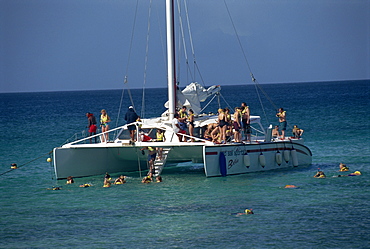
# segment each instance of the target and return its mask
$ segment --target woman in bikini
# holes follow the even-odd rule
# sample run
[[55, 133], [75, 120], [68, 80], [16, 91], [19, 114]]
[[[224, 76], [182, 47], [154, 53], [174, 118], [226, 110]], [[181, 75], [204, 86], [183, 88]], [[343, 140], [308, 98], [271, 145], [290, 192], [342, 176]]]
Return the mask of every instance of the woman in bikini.
[[[107, 113], [105, 109], [102, 109], [101, 112], [100, 120], [102, 131], [103, 132], [107, 132], [109, 129], [109, 124], [107, 124], [111, 121], [110, 118]], [[102, 142], [107, 142], [109, 138], [109, 137], [108, 133], [104, 134], [103, 134], [102, 138]]]
[[[194, 136], [193, 131], [194, 133], [194, 111], [191, 109], [189, 109], [188, 121], [189, 135], [192, 137]], [[191, 142], [194, 142], [195, 141], [193, 137], [192, 139], [191, 137]]]

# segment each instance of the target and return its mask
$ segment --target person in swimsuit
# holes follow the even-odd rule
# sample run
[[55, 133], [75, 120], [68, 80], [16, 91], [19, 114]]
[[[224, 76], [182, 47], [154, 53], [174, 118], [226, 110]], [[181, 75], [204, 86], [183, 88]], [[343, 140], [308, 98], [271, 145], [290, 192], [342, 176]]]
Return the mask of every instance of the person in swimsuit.
[[227, 118], [225, 113], [225, 109], [219, 109], [218, 112], [219, 113], [218, 118], [218, 126], [220, 134], [220, 137], [221, 143], [225, 143], [226, 139], [226, 134], [227, 124]]
[[[100, 120], [102, 131], [103, 132], [108, 132], [109, 128], [109, 124], [107, 124], [111, 121], [110, 118], [107, 113], [105, 109], [102, 109], [101, 112]], [[109, 134], [107, 133], [106, 133], [102, 135], [102, 142], [107, 142], [109, 138]]]
[[126, 176], [121, 175], [121, 176], [117, 178], [114, 182], [114, 184], [118, 185], [116, 184], [122, 184], [126, 183]]
[[[97, 135], [96, 134], [97, 129], [96, 122], [97, 124], [95, 116], [91, 113], [87, 112], [89, 113], [86, 113], [86, 117], [88, 118], [88, 124], [87, 129], [88, 127], [89, 136]], [[92, 143], [92, 138], [90, 138], [90, 143]], [[95, 143], [97, 142], [96, 139], [97, 139], [95, 136]]]
[[234, 141], [237, 142], [241, 142], [241, 136], [240, 132], [241, 126], [241, 111], [239, 107], [236, 107], [235, 110], [233, 117], [234, 119], [233, 125], [234, 131]]
[[[192, 137], [194, 136], [194, 111], [191, 109], [189, 109], [188, 121], [189, 135]], [[191, 142], [194, 142], [195, 141], [193, 137], [192, 139], [191, 137]]]
[[[165, 140], [164, 132], [160, 129], [157, 129], [156, 136], [156, 142], [164, 142]], [[159, 148], [157, 149], [158, 151], [158, 157], [161, 161], [162, 160], [163, 148]]]
[[156, 148], [148, 146], [149, 147], [145, 147], [141, 149], [139, 149], [143, 152], [145, 151], [143, 150], [148, 150], [148, 158], [149, 170], [149, 174], [154, 172], [154, 163], [156, 156]]
[[250, 142], [251, 135], [250, 120], [250, 111], [249, 107], [244, 101], [241, 106], [242, 120], [243, 130], [245, 135], [245, 139]]
[[272, 131], [272, 137], [274, 138], [278, 138], [280, 136], [279, 131], [279, 127], [277, 124], [274, 129]]
[[295, 125], [293, 127], [292, 134], [293, 132], [293, 137], [296, 138], [300, 138], [302, 135], [304, 131], [305, 130], [303, 130], [297, 127], [299, 126]]
[[283, 108], [280, 108], [277, 113], [276, 116], [277, 117], [279, 118], [280, 128], [282, 134], [281, 139], [284, 140], [285, 138], [285, 131], [287, 126], [286, 115], [286, 110], [285, 112]]

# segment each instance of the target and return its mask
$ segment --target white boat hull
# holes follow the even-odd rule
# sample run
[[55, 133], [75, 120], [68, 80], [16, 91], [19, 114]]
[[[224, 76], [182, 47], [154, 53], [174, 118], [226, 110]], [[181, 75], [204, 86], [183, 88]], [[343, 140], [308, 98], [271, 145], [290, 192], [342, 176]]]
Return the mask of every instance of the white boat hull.
[[64, 179], [69, 176], [78, 177], [83, 177], [104, 174], [107, 172], [111, 173], [124, 172], [133, 172], [147, 169], [147, 154], [142, 155], [140, 149], [146, 146], [161, 147], [166, 148], [172, 148], [167, 158], [167, 163], [175, 163], [187, 161], [202, 162], [203, 158], [202, 152], [204, 143], [187, 143], [177, 144], [169, 146], [165, 146], [165, 143], [146, 143], [146, 145], [143, 143], [139, 146], [131, 146], [113, 145], [108, 143], [107, 145], [101, 144], [100, 146], [78, 145], [71, 147], [62, 147], [54, 148], [53, 154], [55, 174], [57, 179]]
[[[207, 177], [231, 175], [271, 170], [292, 167], [309, 166], [312, 162], [312, 153], [305, 145], [293, 142], [276, 142], [256, 144], [224, 145], [204, 146], [203, 152], [204, 156], [204, 168]], [[280, 156], [276, 154], [280, 152]]]

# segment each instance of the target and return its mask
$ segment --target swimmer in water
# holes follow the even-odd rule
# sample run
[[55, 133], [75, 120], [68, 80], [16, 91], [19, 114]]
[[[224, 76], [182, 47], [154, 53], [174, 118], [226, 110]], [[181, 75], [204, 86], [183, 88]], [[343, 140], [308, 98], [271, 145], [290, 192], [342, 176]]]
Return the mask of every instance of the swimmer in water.
[[79, 185], [79, 187], [86, 188], [91, 186], [91, 184], [81, 184], [83, 185]]
[[74, 180], [72, 176], [68, 176], [70, 177], [67, 177], [67, 181], [66, 184], [70, 184], [74, 183]]
[[125, 181], [126, 177], [126, 176], [121, 175], [120, 177], [115, 180], [114, 184], [122, 184], [126, 183], [126, 179]]
[[293, 189], [298, 188], [297, 186], [293, 185], [287, 185], [283, 188], [295, 188]]
[[156, 178], [156, 182], [162, 182], [162, 177], [161, 176], [157, 176]]
[[142, 179], [142, 183], [149, 183], [153, 180], [149, 177], [151, 176], [146, 176]]
[[245, 212], [243, 213], [237, 213], [236, 216], [247, 215], [254, 214], [253, 209], [245, 209]]
[[319, 170], [314, 176], [316, 178], [326, 178], [326, 176], [323, 171]]
[[342, 172], [345, 171], [349, 171], [349, 168], [345, 165], [347, 164], [340, 163], [339, 166], [340, 170], [338, 170]]

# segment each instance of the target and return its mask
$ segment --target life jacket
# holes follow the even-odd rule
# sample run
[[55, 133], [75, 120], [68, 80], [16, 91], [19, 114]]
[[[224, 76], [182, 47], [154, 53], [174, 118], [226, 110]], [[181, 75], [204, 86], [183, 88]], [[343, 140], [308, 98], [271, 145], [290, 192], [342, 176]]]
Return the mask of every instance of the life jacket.
[[155, 140], [159, 141], [163, 141], [164, 134], [162, 133], [157, 133], [156, 136], [157, 139]]

